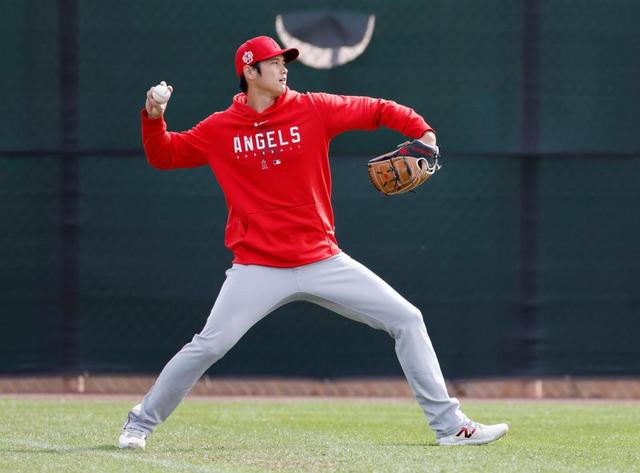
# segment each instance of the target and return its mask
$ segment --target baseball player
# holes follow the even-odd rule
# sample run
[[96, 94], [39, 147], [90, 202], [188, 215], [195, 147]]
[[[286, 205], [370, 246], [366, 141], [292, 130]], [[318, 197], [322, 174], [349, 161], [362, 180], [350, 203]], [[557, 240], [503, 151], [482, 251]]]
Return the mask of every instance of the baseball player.
[[354, 320], [385, 331], [395, 340], [395, 351], [411, 388], [440, 445], [485, 444], [496, 440], [508, 432], [507, 424], [483, 425], [470, 421], [461, 411], [458, 400], [448, 395], [441, 370], [419, 310], [401, 296], [382, 279], [340, 250], [335, 236], [329, 161], [329, 144], [336, 135], [354, 129], [371, 130], [384, 126], [435, 147], [436, 139], [433, 129], [413, 110], [388, 100], [317, 93], [299, 93], [288, 88], [286, 64], [298, 58], [297, 49], [282, 49], [275, 40], [263, 35], [246, 41], [237, 50], [234, 63], [242, 92], [236, 95], [228, 110], [214, 113], [186, 132], [168, 132], [164, 116], [167, 101], [154, 99], [154, 89], [149, 89], [141, 119], [144, 148], [149, 164], [163, 170], [209, 165], [223, 191], [228, 209], [225, 244], [235, 257], [203, 329], [169, 361], [140, 405], [131, 409], [119, 440], [120, 448], [144, 449], [148, 436], [170, 415], [206, 370], [227, 353], [254, 324], [282, 305], [292, 301], [309, 301]]

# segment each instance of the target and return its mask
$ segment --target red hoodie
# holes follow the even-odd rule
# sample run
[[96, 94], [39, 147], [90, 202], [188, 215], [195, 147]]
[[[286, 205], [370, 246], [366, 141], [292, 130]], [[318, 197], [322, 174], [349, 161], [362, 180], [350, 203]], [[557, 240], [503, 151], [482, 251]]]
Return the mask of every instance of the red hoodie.
[[303, 265], [327, 258], [340, 252], [335, 236], [334, 219], [331, 203], [331, 179], [328, 155], [330, 142], [337, 134], [354, 129], [372, 130], [383, 125], [412, 138], [418, 138], [432, 128], [411, 109], [386, 100], [363, 97], [341, 96], [319, 93], [299, 93], [288, 89], [271, 107], [260, 113], [247, 106], [245, 94], [237, 94], [229, 109], [211, 115], [187, 132], [166, 132], [166, 122], [162, 119], [150, 119], [144, 109], [142, 113], [142, 134], [144, 147], [149, 163], [159, 169], [183, 168], [209, 165], [222, 188], [228, 209], [225, 244], [234, 254], [234, 263], [287, 267]]

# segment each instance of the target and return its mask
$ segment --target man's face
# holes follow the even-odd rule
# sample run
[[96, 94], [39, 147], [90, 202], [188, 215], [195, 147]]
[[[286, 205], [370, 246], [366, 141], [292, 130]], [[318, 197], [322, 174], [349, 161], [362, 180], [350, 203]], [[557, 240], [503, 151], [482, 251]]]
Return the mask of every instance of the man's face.
[[287, 70], [285, 66], [284, 56], [280, 55], [260, 62], [260, 66], [261, 74], [256, 74], [255, 80], [253, 82], [253, 88], [258, 91], [277, 97], [281, 95], [286, 90]]

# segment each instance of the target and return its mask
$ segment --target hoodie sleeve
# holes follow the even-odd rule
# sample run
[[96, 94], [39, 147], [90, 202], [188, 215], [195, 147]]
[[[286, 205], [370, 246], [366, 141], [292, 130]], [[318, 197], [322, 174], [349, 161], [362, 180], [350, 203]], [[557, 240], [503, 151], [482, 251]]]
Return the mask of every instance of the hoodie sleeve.
[[204, 122], [200, 122], [192, 129], [181, 133], [167, 132], [167, 125], [163, 117], [156, 119], [150, 119], [144, 108], [141, 113], [142, 139], [145, 152], [149, 164], [155, 168], [165, 170], [179, 168], [187, 168], [200, 166], [208, 164], [207, 149], [207, 141], [204, 129]]
[[426, 123], [424, 119], [412, 109], [392, 101], [377, 98], [335, 95], [323, 93], [311, 93], [310, 95], [324, 123], [327, 134], [330, 138], [349, 130], [372, 130], [382, 126], [392, 129], [410, 138], [418, 138], [428, 131], [433, 131], [432, 127]]

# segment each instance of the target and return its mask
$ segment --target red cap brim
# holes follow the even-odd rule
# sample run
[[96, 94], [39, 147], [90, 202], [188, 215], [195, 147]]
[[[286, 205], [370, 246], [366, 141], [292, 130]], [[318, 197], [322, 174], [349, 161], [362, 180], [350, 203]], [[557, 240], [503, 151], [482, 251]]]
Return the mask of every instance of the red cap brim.
[[299, 50], [295, 48], [289, 48], [282, 51], [286, 64], [287, 63], [294, 61], [298, 58], [299, 54]]
[[274, 51], [272, 55], [256, 60], [255, 62], [263, 61], [274, 57], [279, 55], [283, 55], [286, 64], [297, 59], [299, 55], [299, 50], [295, 48], [289, 48], [287, 49], [283, 49], [279, 51]]

